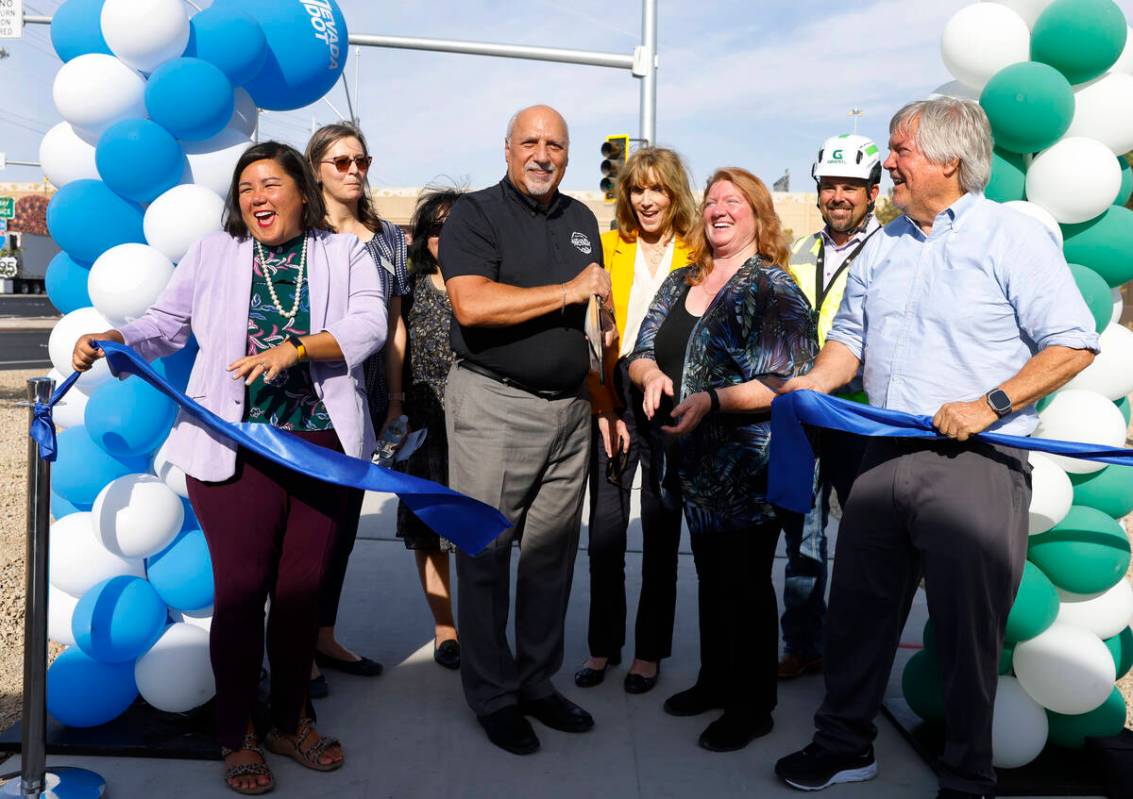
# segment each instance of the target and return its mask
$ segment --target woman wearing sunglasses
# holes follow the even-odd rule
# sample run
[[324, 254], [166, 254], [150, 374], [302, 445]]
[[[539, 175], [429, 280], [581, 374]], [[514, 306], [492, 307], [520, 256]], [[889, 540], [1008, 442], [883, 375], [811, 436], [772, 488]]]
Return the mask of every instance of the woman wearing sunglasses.
[[[306, 153], [325, 201], [327, 226], [336, 232], [353, 234], [362, 241], [374, 263], [388, 306], [389, 334], [385, 347], [364, 363], [366, 391], [371, 421], [379, 436], [388, 424], [403, 413], [402, 373], [408, 334], [401, 313], [401, 299], [409, 290], [405, 239], [399, 227], [378, 217], [369, 195], [367, 175], [372, 162], [363, 134], [353, 125], [333, 124], [320, 128], [311, 136]], [[324, 586], [319, 609], [320, 624], [310, 691], [313, 698], [325, 697], [328, 691], [325, 679], [318, 671], [318, 667], [335, 669], [356, 676], [378, 676], [382, 670], [381, 664], [353, 652], [337, 641], [335, 623], [348, 560], [356, 538], [358, 513], [354, 513], [355, 524], [340, 536]]]
[[[626, 532], [629, 520], [631, 486], [639, 463], [643, 472], [641, 502], [643, 537], [642, 582], [635, 628], [635, 658], [623, 682], [627, 693], [642, 694], [656, 686], [661, 660], [670, 655], [676, 598], [677, 554], [681, 528], [679, 504], [661, 502], [659, 443], [642, 411], [642, 395], [628, 379], [627, 362], [652, 299], [670, 271], [688, 264], [688, 249], [684, 241], [695, 222], [696, 210], [684, 164], [673, 150], [645, 147], [634, 153], [625, 164], [616, 193], [617, 229], [601, 236], [606, 267], [611, 273], [613, 302], [618, 336], [618, 357], [601, 386], [595, 378], [589, 382], [595, 415], [590, 471], [589, 555], [591, 586], [588, 639], [590, 657], [574, 677], [579, 688], [601, 684], [608, 666], [619, 664], [626, 626], [625, 567]], [[599, 443], [605, 437], [606, 413], [613, 411], [619, 415], [626, 435], [617, 437], [612, 458]]]

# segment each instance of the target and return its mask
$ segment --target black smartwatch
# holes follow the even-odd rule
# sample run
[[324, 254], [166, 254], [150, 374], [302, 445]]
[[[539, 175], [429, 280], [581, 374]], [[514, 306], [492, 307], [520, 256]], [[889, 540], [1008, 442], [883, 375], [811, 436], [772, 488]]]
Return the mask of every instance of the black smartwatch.
[[987, 402], [989, 406], [995, 413], [997, 417], [1001, 419], [1009, 415], [1012, 411], [1012, 402], [1008, 395], [1000, 388], [995, 388], [988, 392], [985, 396]]

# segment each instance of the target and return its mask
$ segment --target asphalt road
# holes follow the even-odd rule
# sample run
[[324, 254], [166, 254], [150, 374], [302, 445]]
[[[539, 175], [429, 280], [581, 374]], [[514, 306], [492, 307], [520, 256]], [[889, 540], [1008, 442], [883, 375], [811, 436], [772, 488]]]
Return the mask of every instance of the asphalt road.
[[46, 295], [0, 295], [0, 317], [38, 317], [57, 316], [58, 312], [51, 303]]
[[47, 352], [47, 345], [50, 329], [34, 329], [32, 330], [0, 330], [0, 370], [44, 368], [45, 372], [52, 367]]

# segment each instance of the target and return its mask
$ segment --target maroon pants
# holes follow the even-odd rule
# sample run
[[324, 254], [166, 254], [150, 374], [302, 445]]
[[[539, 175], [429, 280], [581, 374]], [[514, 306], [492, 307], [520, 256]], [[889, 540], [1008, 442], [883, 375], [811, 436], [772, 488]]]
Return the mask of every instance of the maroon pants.
[[[358, 491], [320, 482], [241, 449], [237, 453], [235, 474], [227, 481], [212, 483], [187, 479], [190, 500], [207, 538], [214, 572], [215, 600], [210, 642], [210, 655], [216, 683], [217, 738], [222, 747], [239, 748], [256, 698], [264, 647], [264, 610], [266, 598], [272, 598], [267, 625], [267, 653], [270, 667], [272, 724], [287, 733], [294, 733], [307, 699], [307, 688], [316, 638], [318, 599], [340, 528], [349, 524], [348, 515], [359, 512]], [[341, 452], [336, 432], [332, 430], [295, 433], [313, 443]]]

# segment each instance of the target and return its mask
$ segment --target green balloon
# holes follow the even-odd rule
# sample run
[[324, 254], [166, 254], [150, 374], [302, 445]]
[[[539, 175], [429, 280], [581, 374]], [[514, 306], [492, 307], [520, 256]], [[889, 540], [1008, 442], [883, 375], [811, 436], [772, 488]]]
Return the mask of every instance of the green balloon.
[[1070, 270], [1088, 308], [1094, 319], [1096, 331], [1100, 333], [1109, 325], [1113, 309], [1113, 300], [1110, 287], [1100, 275], [1087, 267], [1073, 263], [1069, 263]]
[[1126, 573], [1130, 560], [1130, 543], [1121, 525], [1110, 516], [1095, 508], [1073, 505], [1065, 518], [1051, 530], [1029, 537], [1028, 559], [1041, 569], [1055, 586], [1071, 593], [1084, 594], [1100, 593], [1113, 587]]
[[1083, 265], [1098, 273], [1110, 287], [1119, 286], [1133, 278], [1133, 210], [1120, 206], [1112, 206], [1098, 217], [1085, 223], [1061, 225], [1064, 236], [1064, 251], [1067, 261]]
[[1023, 155], [1003, 150], [997, 147], [993, 151], [991, 169], [989, 181], [985, 189], [985, 195], [988, 199], [998, 202], [1005, 202], [1023, 200], [1025, 196], [1025, 178], [1026, 168]]
[[1011, 675], [1013, 670], [1013, 657], [1015, 649], [1015, 644], [1006, 644], [1000, 653], [998, 674], [1002, 676]]
[[1054, 394], [1048, 394], [1040, 399], [1036, 404], [1036, 410], [1041, 413], [1050, 403], [1054, 399]]
[[1129, 162], [1125, 156], [1118, 156], [1118, 161], [1121, 167], [1122, 173], [1122, 178], [1121, 187], [1118, 195], [1114, 202], [1114, 205], [1125, 206], [1133, 194], [1133, 168], [1131, 168]]
[[1073, 504], [1094, 508], [1114, 518], [1120, 518], [1133, 511], [1133, 467], [1117, 465], [1110, 465], [1100, 471], [1088, 474], [1071, 474], [1070, 478], [1073, 485]]
[[995, 74], [982, 91], [979, 101], [989, 119], [997, 148], [1019, 154], [1036, 152], [1052, 145], [1066, 132], [1073, 118], [1075, 103], [1073, 91], [1069, 83], [1057, 70], [1045, 64], [1030, 62], [1021, 62], [1006, 67]]
[[1016, 643], [1033, 638], [1045, 631], [1055, 620], [1059, 609], [1059, 598], [1054, 586], [1046, 575], [1034, 564], [1026, 562], [1021, 582], [1006, 623], [1005, 642]]
[[1127, 28], [1123, 11], [1111, 0], [1055, 0], [1040, 15], [1032, 28], [1031, 55], [1033, 60], [1057, 68], [1071, 84], [1084, 83], [1102, 75], [1113, 65], [1121, 54], [1126, 42]]
[[935, 660], [937, 657], [937, 649], [935, 631], [931, 618], [926, 620], [923, 630], [922, 637], [923, 651]]
[[1116, 679], [1121, 680], [1133, 667], [1133, 628], [1127, 627], [1119, 634], [1104, 641], [1114, 660], [1116, 669]]
[[902, 674], [902, 692], [911, 710], [925, 721], [942, 721], [944, 717], [943, 682], [937, 660], [923, 650], [914, 654], [907, 663]]
[[1062, 747], [1073, 749], [1083, 749], [1086, 737], [1105, 737], [1119, 734], [1124, 728], [1126, 716], [1126, 703], [1120, 691], [1115, 687], [1110, 695], [1102, 705], [1087, 713], [1075, 715], [1066, 715], [1047, 710], [1049, 724], [1049, 742]]
[[1115, 402], [1115, 404], [1121, 412], [1128, 427], [1131, 421], [1131, 407], [1129, 397], [1122, 397], [1121, 399]]

